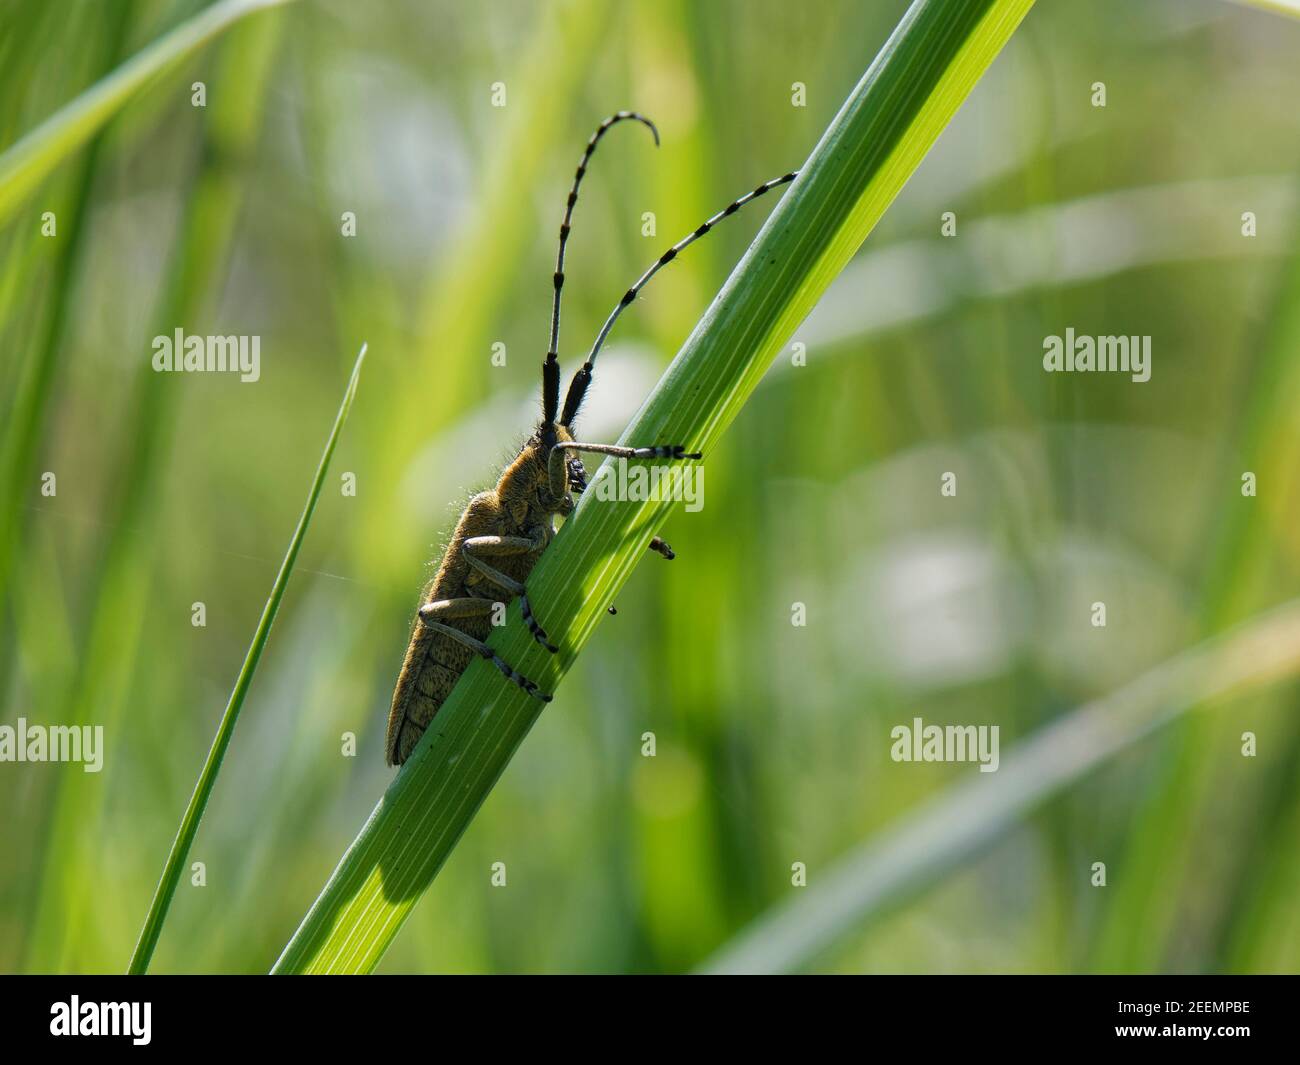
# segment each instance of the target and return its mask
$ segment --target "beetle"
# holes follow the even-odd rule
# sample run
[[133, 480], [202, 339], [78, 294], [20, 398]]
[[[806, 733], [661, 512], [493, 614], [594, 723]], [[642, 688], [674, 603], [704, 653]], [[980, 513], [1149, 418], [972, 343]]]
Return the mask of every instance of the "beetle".
[[[534, 638], [553, 654], [559, 651], [536, 618], [526, 590], [526, 579], [555, 534], [554, 518], [572, 513], [575, 495], [587, 487], [579, 452], [631, 459], [697, 460], [703, 457], [680, 444], [627, 447], [578, 441], [573, 434], [573, 425], [592, 378], [594, 362], [616, 320], [653, 276], [688, 246], [750, 201], [798, 176], [795, 171], [764, 183], [727, 206], [665, 252], [626, 292], [602, 327], [587, 357], [570, 381], [562, 411], [559, 407], [560, 374], [558, 349], [565, 252], [581, 183], [598, 142], [613, 125], [630, 119], [647, 127], [659, 145], [659, 133], [653, 122], [637, 112], [619, 111], [605, 119], [590, 136], [571, 185], [559, 233], [549, 346], [542, 367], [542, 414], [539, 424], [491, 489], [474, 495], [459, 518], [433, 579], [425, 587], [394, 693], [388, 723], [386, 749], [388, 765], [403, 764], [475, 655], [490, 660], [504, 676], [544, 703], [553, 698], [503, 660], [486, 644], [494, 617], [507, 601], [520, 598], [523, 618]], [[669, 545], [655, 536], [647, 546], [667, 560], [675, 557]]]

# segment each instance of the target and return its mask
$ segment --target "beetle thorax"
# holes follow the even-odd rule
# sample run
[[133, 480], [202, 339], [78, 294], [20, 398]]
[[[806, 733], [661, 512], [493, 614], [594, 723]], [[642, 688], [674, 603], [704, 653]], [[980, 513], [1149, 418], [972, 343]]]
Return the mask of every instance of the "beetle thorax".
[[505, 469], [496, 487], [496, 492], [504, 511], [522, 528], [531, 526], [556, 514], [567, 514], [573, 509], [573, 503], [566, 477], [566, 490], [557, 496], [551, 488], [549, 466], [550, 457], [555, 443], [572, 441], [571, 435], [561, 426], [540, 428], [524, 444], [515, 460]]

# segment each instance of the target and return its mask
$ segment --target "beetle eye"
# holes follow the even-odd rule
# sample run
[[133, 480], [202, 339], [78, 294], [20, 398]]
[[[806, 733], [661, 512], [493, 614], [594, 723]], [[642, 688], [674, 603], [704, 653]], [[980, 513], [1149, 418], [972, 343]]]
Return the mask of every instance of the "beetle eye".
[[579, 493], [583, 492], [587, 486], [584, 467], [579, 460], [573, 459], [568, 462], [568, 473], [569, 487], [571, 491]]

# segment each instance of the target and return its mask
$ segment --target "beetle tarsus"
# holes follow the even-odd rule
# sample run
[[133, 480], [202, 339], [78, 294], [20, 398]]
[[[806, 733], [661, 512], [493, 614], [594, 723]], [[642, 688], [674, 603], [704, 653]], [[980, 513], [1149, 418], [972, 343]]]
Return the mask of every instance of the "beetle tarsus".
[[520, 596], [522, 616], [530, 632], [537, 641], [552, 654], [558, 653], [559, 648], [551, 643], [547, 635], [533, 615], [531, 606], [526, 593], [521, 593]]

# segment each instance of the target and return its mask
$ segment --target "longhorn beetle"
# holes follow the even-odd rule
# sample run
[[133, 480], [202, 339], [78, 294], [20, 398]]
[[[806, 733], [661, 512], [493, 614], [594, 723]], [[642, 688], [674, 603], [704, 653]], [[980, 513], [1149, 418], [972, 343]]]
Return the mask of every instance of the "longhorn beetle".
[[[579, 188], [597, 144], [611, 126], [632, 119], [646, 126], [659, 144], [657, 127], [641, 114], [622, 110], [605, 119], [590, 136], [573, 180], [560, 228], [549, 345], [542, 368], [542, 417], [537, 427], [493, 488], [473, 497], [459, 519], [435, 575], [423, 593], [389, 714], [386, 747], [388, 765], [404, 763], [474, 655], [489, 659], [505, 677], [545, 703], [553, 698], [499, 657], [486, 643], [499, 604], [519, 596], [524, 620], [535, 639], [551, 653], [559, 651], [536, 618], [525, 588], [528, 575], [555, 534], [554, 518], [574, 511], [573, 495], [587, 488], [579, 452], [633, 459], [701, 459], [679, 443], [632, 447], [580, 442], [573, 435], [574, 422], [591, 380], [594, 362], [617, 318], [660, 269], [724, 218], [772, 188], [794, 180], [794, 172], [764, 183], [736, 200], [671, 247], [629, 288], [603, 325], [586, 360], [571, 379], [562, 411], [558, 411], [560, 375], [558, 349], [565, 252]], [[647, 546], [667, 560], [675, 557], [669, 545], [655, 536]]]

